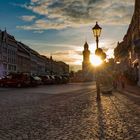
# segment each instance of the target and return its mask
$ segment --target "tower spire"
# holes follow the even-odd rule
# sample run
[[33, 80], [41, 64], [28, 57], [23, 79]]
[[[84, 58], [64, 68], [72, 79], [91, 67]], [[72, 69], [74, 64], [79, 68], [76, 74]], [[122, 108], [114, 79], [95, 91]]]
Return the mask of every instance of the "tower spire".
[[84, 48], [84, 50], [88, 50], [89, 47], [87, 41], [85, 41]]

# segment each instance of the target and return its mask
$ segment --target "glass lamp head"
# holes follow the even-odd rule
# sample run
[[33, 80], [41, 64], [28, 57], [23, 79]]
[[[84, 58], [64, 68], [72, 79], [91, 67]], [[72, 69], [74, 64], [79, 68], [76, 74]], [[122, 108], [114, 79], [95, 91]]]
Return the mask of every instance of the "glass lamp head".
[[96, 22], [96, 24], [92, 29], [93, 33], [95, 37], [100, 37], [102, 28], [98, 25], [98, 22]]

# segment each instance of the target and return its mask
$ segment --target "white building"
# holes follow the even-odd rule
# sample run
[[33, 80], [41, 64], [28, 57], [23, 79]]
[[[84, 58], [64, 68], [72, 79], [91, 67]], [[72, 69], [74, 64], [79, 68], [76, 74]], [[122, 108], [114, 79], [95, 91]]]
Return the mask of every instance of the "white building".
[[10, 73], [20, 72], [24, 72], [34, 74], [40, 75], [51, 74], [57, 74], [61, 75], [62, 74], [69, 73], [69, 66], [63, 62], [58, 62], [46, 57], [41, 55], [36, 51], [32, 49], [28, 46], [20, 42], [16, 41], [14, 37], [10, 35], [6, 31], [1, 31], [0, 29], [0, 77], [2, 77]]
[[13, 72], [17, 72], [17, 61], [16, 63], [17, 59], [17, 43], [14, 37], [10, 35], [6, 32], [6, 29], [5, 31], [1, 31], [0, 34], [1, 34], [0, 43], [0, 49], [1, 51], [0, 56], [1, 60], [0, 58], [0, 64], [3, 69], [4, 76], [5, 75]]
[[17, 72], [31, 73], [30, 72], [30, 64], [31, 66], [30, 61], [30, 52], [26, 49], [27, 48], [23, 46], [25, 46], [23, 43], [19, 42], [17, 42], [18, 47], [17, 58]]

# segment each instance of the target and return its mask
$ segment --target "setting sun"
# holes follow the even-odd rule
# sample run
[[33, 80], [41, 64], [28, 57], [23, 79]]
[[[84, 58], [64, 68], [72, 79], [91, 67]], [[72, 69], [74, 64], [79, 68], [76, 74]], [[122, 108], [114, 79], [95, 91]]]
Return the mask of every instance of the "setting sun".
[[98, 66], [102, 64], [102, 62], [101, 58], [95, 55], [90, 57], [90, 61], [93, 66]]

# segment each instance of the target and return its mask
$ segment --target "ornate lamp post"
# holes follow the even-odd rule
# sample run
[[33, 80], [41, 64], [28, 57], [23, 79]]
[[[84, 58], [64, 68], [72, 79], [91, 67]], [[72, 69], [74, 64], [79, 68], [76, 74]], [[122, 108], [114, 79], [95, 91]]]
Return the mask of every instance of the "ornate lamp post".
[[96, 22], [96, 25], [92, 28], [93, 34], [96, 39], [97, 50], [99, 47], [98, 48], [99, 38], [100, 37], [102, 28], [98, 25], [98, 22]]
[[[99, 43], [99, 36], [100, 38], [102, 28], [98, 25], [98, 22], [96, 22], [96, 25], [92, 28], [93, 34], [96, 39], [96, 49], [95, 53], [100, 52], [101, 49], [100, 49], [98, 45]], [[100, 101], [101, 100], [100, 93], [100, 87], [99, 78], [98, 73], [99, 75], [99, 71], [97, 68], [96, 71], [97, 72], [96, 75], [96, 84], [97, 94], [97, 98], [96, 96], [97, 101]]]

